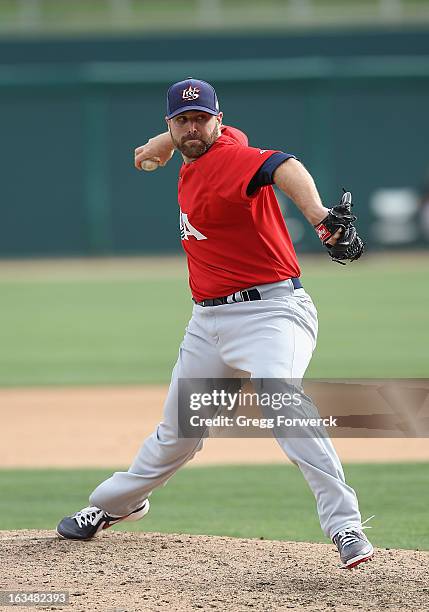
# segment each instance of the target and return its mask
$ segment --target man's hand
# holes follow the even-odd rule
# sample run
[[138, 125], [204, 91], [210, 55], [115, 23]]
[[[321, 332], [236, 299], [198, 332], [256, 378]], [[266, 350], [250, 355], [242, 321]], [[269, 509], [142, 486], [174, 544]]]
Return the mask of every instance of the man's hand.
[[134, 156], [134, 164], [137, 170], [142, 170], [141, 163], [146, 160], [150, 160], [158, 162], [159, 166], [164, 167], [174, 154], [174, 147], [169, 132], [165, 132], [150, 139], [146, 144], [136, 148]]
[[[327, 246], [331, 246], [335, 245], [337, 241], [343, 233], [343, 229], [339, 228], [334, 234], [332, 234], [330, 238], [323, 243]], [[313, 224], [316, 229], [328, 216], [330, 211], [331, 210], [323, 206], [322, 208], [324, 212], [322, 216], [319, 215], [317, 223]]]
[[336, 244], [343, 232], [344, 231], [340, 228], [325, 244], [328, 246], [333, 246]]
[[339, 204], [328, 210], [328, 215], [314, 226], [322, 242], [327, 247], [332, 260], [343, 265], [348, 261], [353, 261], [357, 259], [362, 255], [364, 248], [364, 243], [358, 235], [356, 229], [353, 224], [357, 217], [351, 213], [352, 202], [352, 197], [350, 192], [344, 192]]

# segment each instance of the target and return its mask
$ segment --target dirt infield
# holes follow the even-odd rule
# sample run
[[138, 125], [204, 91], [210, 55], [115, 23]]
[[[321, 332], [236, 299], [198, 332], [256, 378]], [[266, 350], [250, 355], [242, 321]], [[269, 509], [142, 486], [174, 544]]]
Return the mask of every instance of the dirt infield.
[[[0, 389], [0, 467], [85, 467], [128, 466], [144, 438], [151, 433], [161, 418], [166, 388], [157, 386], [136, 387]], [[343, 439], [333, 441], [342, 460], [346, 462], [429, 461], [428, 439]], [[279, 447], [271, 438], [257, 439], [218, 439], [208, 439], [202, 452], [192, 461], [191, 465], [283, 462], [285, 458]]]
[[[2, 590], [15, 589], [18, 583], [23, 590], [69, 591], [70, 604], [62, 608], [58, 606], [40, 607], [36, 609], [117, 612], [175, 611], [216, 610], [224, 612], [306, 610], [312, 611], [333, 610], [340, 611], [427, 610], [429, 601], [427, 577], [429, 572], [429, 556], [423, 552], [398, 550], [377, 550], [373, 560], [352, 571], [340, 569], [338, 557], [334, 545], [236, 539], [223, 537], [109, 532], [90, 542], [59, 541], [51, 531], [0, 532], [0, 549], [2, 561]], [[13, 607], [23, 611], [30, 608]]]

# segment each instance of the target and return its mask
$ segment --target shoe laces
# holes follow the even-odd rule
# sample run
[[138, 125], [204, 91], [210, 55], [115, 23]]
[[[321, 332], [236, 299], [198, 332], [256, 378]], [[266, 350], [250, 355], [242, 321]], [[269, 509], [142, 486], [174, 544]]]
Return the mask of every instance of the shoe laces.
[[361, 539], [362, 531], [366, 529], [372, 528], [372, 526], [365, 524], [376, 516], [372, 515], [362, 523], [360, 529], [345, 529], [339, 532], [336, 537], [341, 546], [347, 546], [353, 544], [357, 542]]
[[72, 518], [75, 519], [79, 527], [85, 526], [89, 524], [94, 526], [98, 521], [104, 513], [104, 511], [97, 507], [87, 507], [74, 514]]
[[370, 525], [365, 525], [366, 523], [375, 517], [375, 515], [372, 515], [364, 521], [361, 525], [361, 529], [363, 530], [368, 529], [373, 527]]

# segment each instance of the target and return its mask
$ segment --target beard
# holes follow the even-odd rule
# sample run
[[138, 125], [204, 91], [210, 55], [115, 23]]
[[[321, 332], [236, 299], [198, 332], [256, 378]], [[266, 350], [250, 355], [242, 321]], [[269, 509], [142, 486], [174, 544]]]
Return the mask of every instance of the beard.
[[170, 133], [174, 145], [187, 159], [196, 159], [205, 153], [220, 135], [220, 129], [217, 124], [210, 135], [206, 138], [204, 138], [196, 134], [191, 135], [187, 135], [178, 140]]

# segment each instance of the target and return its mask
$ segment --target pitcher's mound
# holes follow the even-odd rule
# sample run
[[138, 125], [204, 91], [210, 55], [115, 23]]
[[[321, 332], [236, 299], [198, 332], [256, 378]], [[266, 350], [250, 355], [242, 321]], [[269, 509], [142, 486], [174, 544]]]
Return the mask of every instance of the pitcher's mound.
[[240, 539], [226, 537], [132, 533], [110, 531], [89, 542], [59, 541], [51, 531], [0, 531], [2, 590], [69, 591], [70, 605], [61, 608], [52, 604], [36, 609], [115, 612], [174, 611], [242, 611], [327, 610], [343, 611], [356, 610], [427, 610], [429, 599], [429, 555], [425, 552], [398, 550], [377, 550], [374, 559], [351, 571], [339, 568], [339, 559], [334, 545]]

